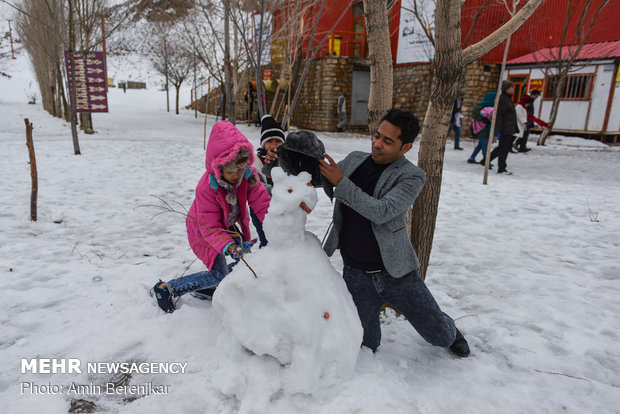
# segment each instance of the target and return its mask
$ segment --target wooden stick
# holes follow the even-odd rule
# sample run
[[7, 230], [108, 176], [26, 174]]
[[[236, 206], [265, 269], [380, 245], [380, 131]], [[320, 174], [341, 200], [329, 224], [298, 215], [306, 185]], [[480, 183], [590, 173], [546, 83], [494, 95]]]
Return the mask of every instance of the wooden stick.
[[33, 124], [29, 122], [30, 121], [25, 117], [26, 133], [26, 138], [29, 155], [31, 171], [32, 187], [31, 194], [30, 207], [31, 221], [37, 221], [37, 207], [38, 185], [38, 177], [36, 163], [36, 158], [35, 154], [32, 134], [33, 128]]

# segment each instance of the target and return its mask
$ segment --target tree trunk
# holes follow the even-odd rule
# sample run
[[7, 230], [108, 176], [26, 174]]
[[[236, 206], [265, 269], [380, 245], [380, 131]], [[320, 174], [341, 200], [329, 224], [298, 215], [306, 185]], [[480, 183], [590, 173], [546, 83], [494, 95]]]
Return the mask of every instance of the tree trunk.
[[74, 155], [81, 155], [79, 144], [77, 126], [76, 94], [76, 83], [74, 65], [74, 58], [73, 53], [75, 50], [75, 37], [73, 27], [73, 6], [71, 0], [69, 0], [69, 35], [70, 47], [69, 52], [70, 62], [71, 82], [72, 86], [71, 91], [71, 127], [74, 150]]
[[466, 67], [490, 51], [520, 27], [544, 0], [529, 0], [515, 16], [485, 39], [463, 50], [461, 42], [461, 0], [437, 0], [435, 12], [435, 69], [432, 83], [430, 100], [424, 120], [420, 141], [420, 148], [418, 156], [418, 166], [426, 172], [427, 176], [426, 184], [414, 204], [411, 214], [411, 240], [421, 264], [419, 271], [422, 278], [426, 277], [433, 240], [441, 186], [446, 139], [454, 100], [457, 92], [459, 79]]
[[235, 109], [234, 88], [232, 83], [231, 74], [230, 47], [230, 13], [229, 4], [226, 0], [224, 3], [224, 59], [225, 91], [228, 119], [231, 123], [236, 124], [235, 113]]
[[388, 15], [385, 0], [363, 0], [368, 44], [368, 55], [370, 62], [370, 91], [368, 105], [368, 126], [371, 136], [377, 130], [380, 120], [392, 106], [393, 90], [393, 78], [392, 57], [390, 43], [390, 36]]
[[179, 115], [179, 102], [180, 90], [181, 84], [176, 85], [175, 83], [176, 95], [176, 103], [175, 108], [176, 106], [176, 114]]
[[567, 73], [562, 73], [559, 80], [556, 85], [554, 92], [554, 98], [551, 109], [549, 121], [549, 127], [545, 128], [537, 141], [537, 145], [545, 145], [546, 141], [549, 136], [557, 117], [559, 110], [560, 98], [567, 79]]
[[436, 29], [436, 46], [435, 73], [433, 77], [430, 100], [423, 124], [418, 157], [418, 166], [426, 172], [426, 183], [413, 206], [411, 240], [420, 261], [419, 275], [424, 279], [427, 271], [432, 246], [441, 187], [445, 146], [453, 105], [457, 92], [459, 79], [464, 67], [461, 46], [460, 1], [438, 1], [436, 5], [435, 25]]
[[167, 73], [166, 72], [165, 79], [166, 98], [166, 102], [167, 112], [170, 112], [170, 106], [169, 87], [169, 78]]

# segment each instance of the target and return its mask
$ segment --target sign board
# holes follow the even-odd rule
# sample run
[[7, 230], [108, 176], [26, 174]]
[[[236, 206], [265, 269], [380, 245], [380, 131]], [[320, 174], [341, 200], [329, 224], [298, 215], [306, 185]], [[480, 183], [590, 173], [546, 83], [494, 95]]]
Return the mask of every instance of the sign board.
[[528, 93], [528, 94], [531, 93], [532, 90], [536, 89], [542, 92], [544, 83], [544, 79], [531, 79], [529, 84]]
[[[434, 48], [424, 31], [418, 20], [411, 10], [413, 10], [413, 0], [402, 0], [401, 5], [396, 64], [420, 62], [429, 62], [434, 56]], [[434, 23], [435, 4], [434, 0], [414, 0], [418, 2], [417, 8], [420, 14], [424, 16], [424, 19], [432, 24]], [[429, 30], [434, 33], [434, 27], [430, 27]]]
[[263, 80], [266, 81], [271, 80], [272, 78], [272, 70], [270, 69], [265, 69], [263, 75]]
[[68, 75], [69, 93], [72, 98], [73, 95], [72, 88], [75, 87], [75, 92], [76, 100], [75, 104], [77, 112], [108, 112], [108, 106], [106, 88], [105, 63], [103, 52], [96, 52], [92, 51], [82, 52], [74, 52], [73, 57], [75, 72], [75, 85], [72, 84], [70, 57], [69, 52], [65, 50], [65, 57]]

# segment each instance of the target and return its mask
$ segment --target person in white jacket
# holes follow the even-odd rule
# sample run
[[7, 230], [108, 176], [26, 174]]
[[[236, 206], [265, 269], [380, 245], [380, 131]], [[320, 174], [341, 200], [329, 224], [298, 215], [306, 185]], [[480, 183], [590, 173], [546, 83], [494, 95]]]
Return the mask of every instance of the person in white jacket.
[[523, 138], [525, 131], [526, 131], [528, 119], [527, 110], [522, 104], [518, 104], [515, 108], [517, 120], [518, 130], [516, 136], [518, 140]]

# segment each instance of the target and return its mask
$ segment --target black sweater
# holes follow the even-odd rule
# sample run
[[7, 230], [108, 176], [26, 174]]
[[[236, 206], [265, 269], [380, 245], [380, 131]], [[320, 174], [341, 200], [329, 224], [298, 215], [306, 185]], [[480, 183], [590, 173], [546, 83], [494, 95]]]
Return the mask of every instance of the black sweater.
[[[343, 224], [340, 235], [340, 248], [344, 263], [356, 269], [367, 271], [381, 270], [385, 269], [381, 256], [378, 244], [374, 235], [371, 222], [351, 208], [343, 205]], [[383, 165], [377, 164], [373, 161], [371, 156], [369, 156], [349, 177], [352, 182], [363, 191], [372, 196], [377, 183], [381, 175], [388, 165]]]

